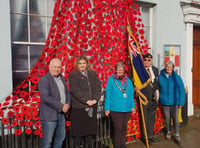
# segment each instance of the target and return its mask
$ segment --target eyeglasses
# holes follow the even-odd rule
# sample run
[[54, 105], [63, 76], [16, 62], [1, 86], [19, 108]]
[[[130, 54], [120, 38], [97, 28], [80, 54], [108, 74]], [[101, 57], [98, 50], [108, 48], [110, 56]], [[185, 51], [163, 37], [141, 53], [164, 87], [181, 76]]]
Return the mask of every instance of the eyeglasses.
[[151, 59], [144, 59], [144, 61], [149, 61], [150, 63]]

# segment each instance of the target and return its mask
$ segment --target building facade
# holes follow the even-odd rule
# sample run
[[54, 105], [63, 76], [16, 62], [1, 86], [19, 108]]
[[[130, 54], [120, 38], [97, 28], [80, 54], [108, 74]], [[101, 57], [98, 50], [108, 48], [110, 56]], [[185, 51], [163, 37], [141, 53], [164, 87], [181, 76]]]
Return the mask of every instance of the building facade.
[[151, 8], [152, 13], [150, 15], [151, 23], [152, 27], [151, 42], [151, 51], [154, 56], [154, 64], [158, 66], [160, 70], [164, 67], [164, 63], [166, 60], [170, 60], [174, 61], [177, 66], [177, 71], [183, 79], [185, 85], [188, 89], [188, 115], [193, 115], [194, 109], [199, 109], [200, 105], [199, 82], [200, 75], [199, 62], [199, 46], [200, 34], [199, 29], [200, 23], [199, 25], [200, 17], [200, 0], [193, 1], [195, 0], [170, 0], [166, 2], [163, 0], [153, 0], [149, 1], [141, 1], [145, 3], [149, 3], [153, 6]]
[[[149, 52], [153, 53], [154, 61], [154, 65], [160, 69], [164, 68], [164, 61], [171, 60], [176, 63], [176, 69], [183, 79], [185, 85], [188, 89], [188, 116], [193, 115], [194, 109], [200, 109], [200, 67], [199, 68], [200, 62], [200, 48], [199, 44], [200, 38], [200, 30], [198, 26], [200, 26], [200, 0], [168, 0], [167, 2], [164, 0], [138, 0], [138, 3], [141, 9], [144, 26], [145, 34], [149, 47]], [[0, 65], [1, 70], [0, 77], [0, 102], [3, 102], [4, 98], [9, 95], [16, 86], [30, 71], [40, 54], [49, 30], [53, 8], [54, 0], [20, 0], [16, 3], [12, 0], [9, 1], [3, 0], [0, 3], [1, 20], [0, 29], [1, 32], [0, 37], [1, 44]], [[21, 21], [25, 21], [21, 27], [19, 25]], [[36, 35], [35, 33], [39, 34], [40, 38]]]

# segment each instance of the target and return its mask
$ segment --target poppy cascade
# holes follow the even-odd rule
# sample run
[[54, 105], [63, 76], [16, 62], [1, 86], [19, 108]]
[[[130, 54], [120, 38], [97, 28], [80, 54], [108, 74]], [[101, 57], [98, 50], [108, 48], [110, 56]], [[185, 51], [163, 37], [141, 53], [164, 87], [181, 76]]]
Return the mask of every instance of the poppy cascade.
[[[139, 7], [136, 3], [136, 1], [130, 0], [57, 0], [55, 3], [51, 25], [47, 39], [41, 55], [29, 74], [18, 86], [12, 93], [11, 95], [5, 98], [5, 102], [0, 103], [0, 115], [1, 121], [9, 130], [13, 127], [25, 127], [25, 133], [29, 134], [33, 133], [38, 136], [42, 137], [41, 125], [39, 120], [38, 111], [40, 103], [40, 97], [37, 86], [38, 85], [38, 81], [48, 70], [49, 61], [53, 58], [59, 58], [62, 62], [62, 72], [67, 82], [68, 75], [73, 69], [74, 62], [77, 56], [82, 54], [87, 55], [93, 69], [97, 74], [102, 83], [102, 87], [106, 88], [106, 82], [109, 77], [114, 72], [113, 68], [116, 62], [123, 61], [126, 65], [125, 69], [127, 73], [131, 72], [128, 54], [128, 34], [126, 28], [128, 19], [129, 21], [131, 29], [137, 40], [143, 53], [147, 53], [148, 46], [144, 37], [144, 31]], [[137, 113], [131, 116], [128, 123], [127, 136], [127, 142], [141, 136], [138, 109], [136, 109]], [[158, 107], [155, 125], [155, 132], [157, 132], [163, 127], [163, 118], [160, 110]], [[21, 128], [15, 128], [15, 135], [20, 135], [22, 132]], [[70, 126], [70, 121], [67, 121], [65, 125]]]

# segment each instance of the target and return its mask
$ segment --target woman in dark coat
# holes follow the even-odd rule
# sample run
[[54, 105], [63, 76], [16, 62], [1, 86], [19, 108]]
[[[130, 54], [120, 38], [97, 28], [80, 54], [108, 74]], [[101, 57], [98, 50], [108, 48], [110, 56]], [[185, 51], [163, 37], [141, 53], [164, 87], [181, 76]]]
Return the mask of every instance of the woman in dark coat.
[[75, 71], [71, 72], [69, 76], [69, 85], [72, 98], [71, 122], [71, 128], [74, 146], [75, 148], [79, 148], [82, 140], [86, 143], [86, 147], [91, 147], [92, 145], [93, 136], [96, 135], [97, 131], [97, 103], [100, 98], [101, 94], [101, 84], [95, 72], [90, 69], [90, 65], [88, 59], [84, 56], [82, 55], [76, 59], [74, 67], [75, 67]]

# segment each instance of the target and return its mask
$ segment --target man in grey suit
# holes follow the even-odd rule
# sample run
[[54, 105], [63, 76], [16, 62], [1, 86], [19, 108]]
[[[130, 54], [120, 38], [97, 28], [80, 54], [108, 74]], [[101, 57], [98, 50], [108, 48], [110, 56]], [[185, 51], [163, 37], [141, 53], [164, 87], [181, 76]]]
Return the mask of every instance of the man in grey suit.
[[155, 118], [156, 112], [158, 100], [159, 98], [159, 90], [158, 73], [158, 69], [154, 66], [152, 66], [152, 60], [153, 56], [152, 55], [148, 53], [143, 56], [143, 62], [144, 66], [146, 69], [148, 73], [151, 78], [151, 81], [142, 91], [147, 98], [148, 100], [148, 104], [145, 106], [143, 106], [144, 115], [146, 126], [147, 133], [149, 145], [150, 145], [153, 143], [158, 142], [158, 139], [157, 139], [153, 137], [154, 131], [153, 133]]
[[67, 88], [65, 80], [61, 73], [62, 64], [60, 60], [56, 58], [55, 58], [50, 61], [49, 68], [49, 72], [42, 77], [39, 81], [38, 86], [41, 98], [40, 107], [39, 113], [42, 126], [42, 131], [43, 135], [41, 144], [43, 148], [51, 148], [49, 147], [57, 148], [61, 148], [64, 140], [66, 131], [65, 125], [65, 115], [68, 111], [70, 107], [70, 95]]

